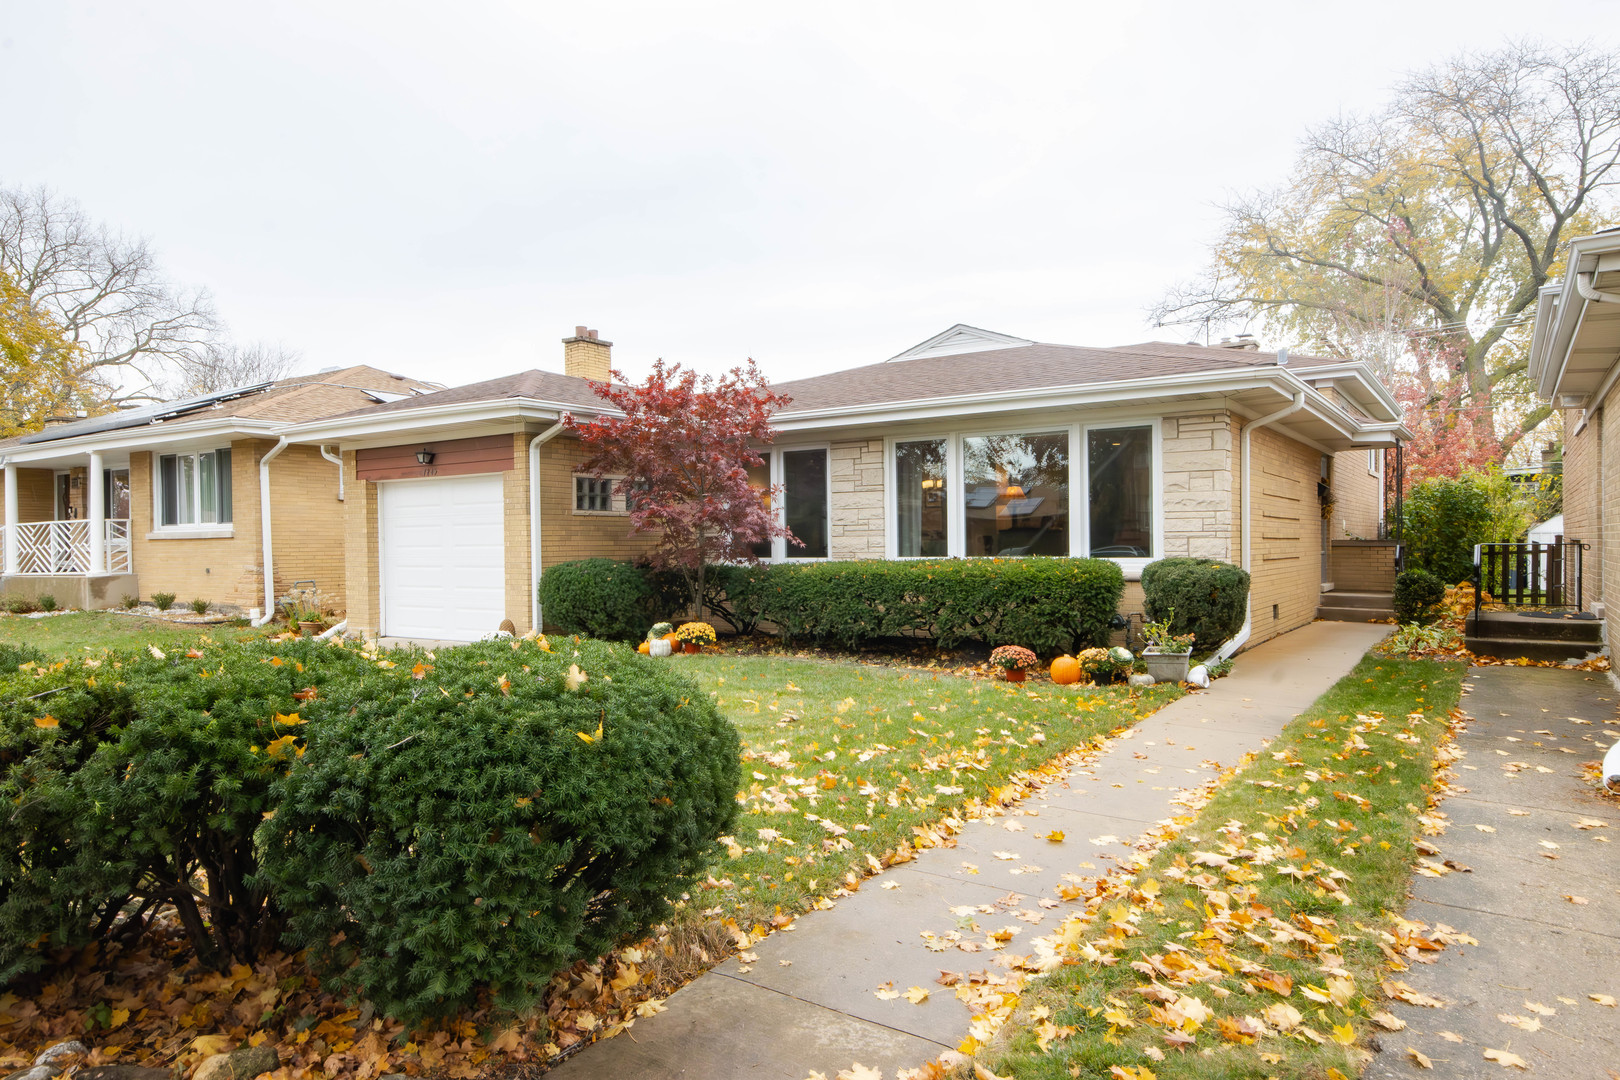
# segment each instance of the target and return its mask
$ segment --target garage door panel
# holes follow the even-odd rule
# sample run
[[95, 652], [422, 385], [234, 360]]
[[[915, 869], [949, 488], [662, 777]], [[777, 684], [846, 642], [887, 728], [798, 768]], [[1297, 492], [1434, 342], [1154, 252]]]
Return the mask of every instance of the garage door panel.
[[383, 635], [389, 636], [471, 641], [492, 633], [505, 616], [504, 511], [502, 476], [494, 474], [436, 479], [395, 481], [379, 483], [379, 522], [381, 537]]

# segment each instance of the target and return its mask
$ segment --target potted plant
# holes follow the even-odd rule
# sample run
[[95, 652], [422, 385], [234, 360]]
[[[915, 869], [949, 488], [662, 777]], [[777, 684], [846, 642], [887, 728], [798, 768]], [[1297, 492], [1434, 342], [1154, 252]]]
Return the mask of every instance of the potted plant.
[[991, 664], [1002, 669], [1004, 679], [1009, 682], [1024, 682], [1027, 671], [1037, 666], [1038, 662], [1036, 655], [1030, 650], [1021, 646], [1011, 645], [1004, 645], [993, 650], [990, 656]]
[[1143, 635], [1148, 644], [1141, 656], [1149, 674], [1158, 682], [1185, 681], [1189, 670], [1191, 650], [1196, 636], [1192, 634], [1177, 635], [1171, 631], [1172, 609], [1162, 621], [1145, 623], [1143, 627]]
[[295, 627], [302, 636], [313, 636], [321, 632], [325, 627], [324, 617], [314, 598], [290, 594], [280, 599], [280, 604], [288, 620], [289, 628]]
[[676, 640], [683, 645], [685, 653], [698, 653], [703, 645], [715, 645], [716, 635], [712, 626], [704, 622], [688, 622], [682, 624], [675, 632]]

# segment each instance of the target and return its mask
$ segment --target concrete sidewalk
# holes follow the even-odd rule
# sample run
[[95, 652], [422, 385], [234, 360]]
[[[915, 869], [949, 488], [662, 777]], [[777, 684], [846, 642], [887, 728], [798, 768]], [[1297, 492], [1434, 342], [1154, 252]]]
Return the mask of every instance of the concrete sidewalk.
[[[1487, 667], [1471, 669], [1462, 706], [1474, 719], [1460, 737], [1455, 784], [1465, 789], [1442, 802], [1451, 823], [1443, 836], [1430, 838], [1444, 854], [1472, 871], [1415, 879], [1407, 918], [1452, 926], [1478, 940], [1479, 946], [1454, 946], [1397, 976], [1414, 989], [1445, 1001], [1444, 1009], [1390, 1003], [1408, 1029], [1380, 1035], [1382, 1049], [1363, 1077], [1502, 1077], [1502, 1066], [1483, 1057], [1485, 1048], [1512, 1052], [1545, 1076], [1609, 1079], [1620, 1075], [1620, 1009], [1593, 1002], [1591, 993], [1620, 999], [1620, 803], [1598, 795], [1582, 778], [1582, 763], [1599, 758], [1615, 738], [1618, 695], [1605, 674], [1550, 668]], [[1432, 1059], [1434, 1071], [1422, 1070], [1407, 1051], [1408, 1046]], [[1511, 1024], [1502, 1017], [1540, 1022], [1535, 1032]], [[1605, 821], [1607, 827], [1577, 828], [1581, 822]]]
[[[1231, 676], [1173, 703], [1139, 724], [1096, 759], [994, 820], [969, 823], [955, 847], [924, 850], [915, 861], [888, 870], [829, 911], [811, 913], [755, 946], [750, 965], [730, 959], [668, 998], [665, 1012], [638, 1021], [629, 1031], [584, 1050], [555, 1071], [562, 1080], [646, 1080], [681, 1077], [801, 1080], [813, 1069], [831, 1076], [857, 1061], [890, 1075], [898, 1068], [918, 1066], [959, 1045], [971, 1024], [968, 1008], [935, 982], [942, 970], [993, 969], [998, 954], [927, 950], [922, 934], [947, 935], [958, 925], [951, 907], [992, 907], [998, 914], [979, 917], [986, 931], [1008, 925], [1027, 939], [1053, 932], [1073, 907], [1066, 902], [1045, 910], [1067, 875], [1097, 877], [1112, 860], [1130, 858], [1133, 839], [1178, 812], [1175, 800], [1270, 739], [1352, 667], [1389, 627], [1320, 621], [1243, 653]], [[873, 992], [888, 982], [899, 992], [916, 985], [936, 992], [920, 1005], [901, 997], [882, 1000]], [[1057, 845], [1039, 838], [1057, 828], [1066, 841]]]

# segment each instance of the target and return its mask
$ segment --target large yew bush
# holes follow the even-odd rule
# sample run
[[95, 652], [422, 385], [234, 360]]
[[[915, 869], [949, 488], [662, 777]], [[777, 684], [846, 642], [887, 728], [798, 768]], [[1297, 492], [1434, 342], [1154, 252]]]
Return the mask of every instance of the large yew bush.
[[533, 1002], [554, 972], [660, 920], [733, 821], [739, 776], [739, 735], [688, 678], [617, 645], [556, 639], [555, 653], [530, 642], [494, 642], [403, 658], [323, 700], [321, 719], [309, 727], [307, 749], [282, 782], [278, 811], [258, 832], [265, 877], [289, 914], [288, 942], [306, 947], [320, 971], [396, 1016], [412, 1018], [441, 1014], [471, 1003], [486, 989], [507, 1006]]
[[334, 679], [351, 678], [370, 663], [351, 650], [307, 642], [262, 642], [134, 651], [53, 663], [33, 662], [0, 674], [0, 801], [10, 809], [0, 848], [0, 982], [41, 965], [50, 949], [78, 946], [114, 934], [137, 935], [153, 912], [166, 904], [176, 910], [197, 958], [216, 967], [251, 960], [275, 943], [278, 923], [274, 902], [257, 879], [252, 831], [273, 807], [271, 786], [299, 750], [309, 708]]

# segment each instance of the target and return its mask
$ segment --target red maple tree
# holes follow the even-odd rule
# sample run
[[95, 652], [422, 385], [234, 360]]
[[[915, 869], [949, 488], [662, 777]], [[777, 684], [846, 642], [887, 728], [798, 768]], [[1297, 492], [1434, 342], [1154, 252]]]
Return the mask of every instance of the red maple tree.
[[[1489, 389], [1482, 392], [1471, 389], [1463, 370], [1457, 345], [1446, 340], [1417, 340], [1412, 343], [1417, 363], [1409, 370], [1397, 372], [1388, 380], [1392, 394], [1402, 411], [1404, 423], [1414, 433], [1404, 450], [1405, 491], [1423, 480], [1434, 478], [1453, 479], [1467, 472], [1486, 472], [1502, 463], [1514, 439], [1505, 439], [1496, 431], [1493, 396]], [[1392, 468], [1385, 471], [1393, 506], [1395, 476]]]
[[602, 415], [584, 423], [565, 413], [565, 428], [579, 439], [589, 455], [579, 469], [596, 477], [621, 476], [613, 492], [628, 500], [632, 535], [656, 532], [659, 541], [651, 556], [654, 567], [675, 569], [683, 575], [699, 612], [708, 567], [719, 562], [758, 562], [751, 546], [779, 535], [796, 542], [765, 501], [779, 496], [775, 488], [763, 492], [749, 484], [748, 469], [765, 463], [754, 447], [772, 442], [776, 434], [770, 418], [791, 399], [772, 390], [752, 359], [717, 378], [659, 360], [643, 385], [628, 385], [619, 371], [611, 372], [613, 382], [591, 384], [594, 392], [622, 415]]

